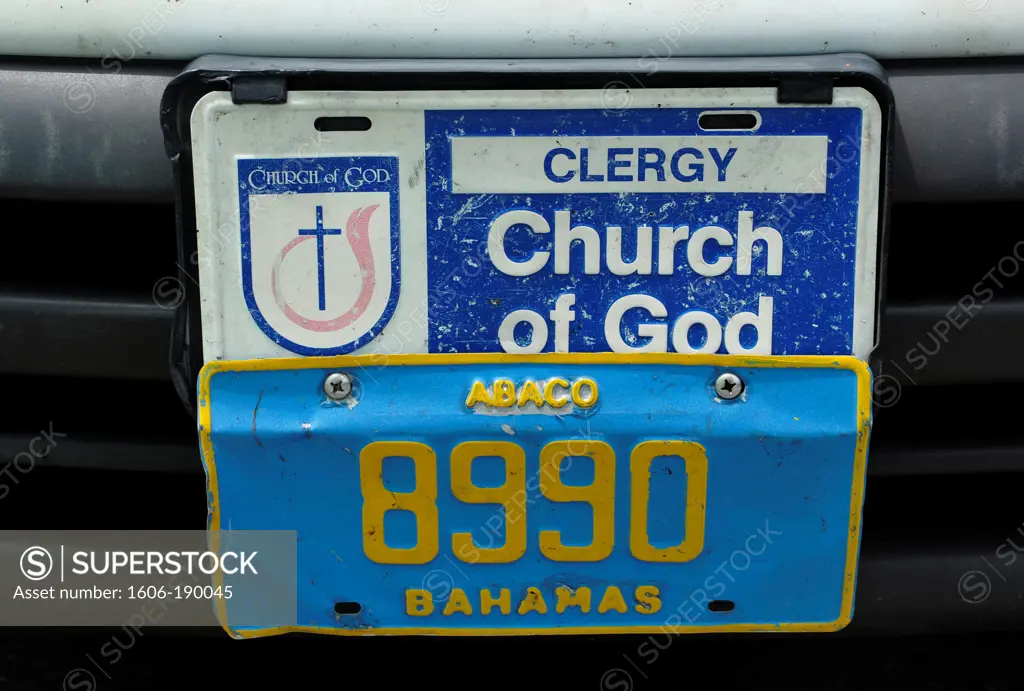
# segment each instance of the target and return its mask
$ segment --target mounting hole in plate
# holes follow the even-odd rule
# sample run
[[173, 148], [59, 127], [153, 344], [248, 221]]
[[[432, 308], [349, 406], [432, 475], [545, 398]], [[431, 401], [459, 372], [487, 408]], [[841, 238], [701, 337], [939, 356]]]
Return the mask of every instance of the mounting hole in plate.
[[316, 130], [321, 132], [344, 131], [365, 131], [370, 130], [372, 123], [368, 117], [356, 116], [325, 117], [316, 118], [314, 122], [314, 126]]
[[732, 131], [747, 131], [756, 130], [760, 125], [760, 118], [756, 113], [750, 112], [719, 111], [701, 113], [698, 118], [698, 126], [705, 131], [727, 130]]
[[334, 604], [334, 611], [336, 615], [358, 615], [361, 611], [361, 605], [356, 602], [351, 602], [339, 601]]
[[713, 600], [708, 603], [708, 610], [712, 612], [727, 612], [732, 611], [735, 607], [735, 602], [728, 600]]

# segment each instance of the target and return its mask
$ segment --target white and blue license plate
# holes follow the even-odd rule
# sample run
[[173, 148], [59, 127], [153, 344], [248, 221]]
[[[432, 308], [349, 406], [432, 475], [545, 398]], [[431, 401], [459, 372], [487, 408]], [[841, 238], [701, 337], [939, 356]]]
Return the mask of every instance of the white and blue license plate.
[[[204, 450], [218, 525], [240, 529], [286, 529], [299, 531], [299, 608], [296, 621], [246, 633], [302, 629], [348, 633], [525, 633], [654, 631], [670, 619], [681, 630], [835, 630], [851, 617], [867, 434], [864, 362], [874, 346], [882, 127], [880, 106], [863, 88], [836, 87], [830, 104], [779, 104], [771, 88], [637, 90], [613, 101], [602, 91], [291, 92], [285, 105], [236, 104], [225, 91], [202, 97], [191, 118], [205, 369], [202, 380]], [[747, 385], [735, 400], [715, 397], [714, 379], [730, 369]], [[324, 378], [334, 371], [352, 378], [356, 386], [342, 402], [325, 395]]]

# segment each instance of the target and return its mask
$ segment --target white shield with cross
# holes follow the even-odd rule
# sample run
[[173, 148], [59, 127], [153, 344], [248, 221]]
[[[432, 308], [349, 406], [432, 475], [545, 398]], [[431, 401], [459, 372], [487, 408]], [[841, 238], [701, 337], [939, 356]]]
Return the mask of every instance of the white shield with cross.
[[392, 192], [346, 192], [262, 194], [248, 196], [249, 257], [243, 242], [243, 267], [251, 292], [243, 286], [253, 319], [270, 338], [290, 351], [305, 355], [321, 355], [351, 352], [378, 334], [392, 313], [397, 296], [397, 254], [394, 227], [398, 220], [392, 217]]

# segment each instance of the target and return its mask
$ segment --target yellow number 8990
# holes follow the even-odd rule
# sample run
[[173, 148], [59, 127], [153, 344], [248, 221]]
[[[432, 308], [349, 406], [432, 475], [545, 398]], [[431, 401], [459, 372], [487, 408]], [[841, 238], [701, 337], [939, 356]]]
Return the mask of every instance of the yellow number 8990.
[[[364, 552], [372, 562], [391, 564], [426, 564], [437, 556], [439, 543], [436, 454], [426, 443], [381, 440], [365, 446], [360, 455], [360, 482], [363, 496], [362, 525]], [[631, 476], [630, 549], [633, 556], [642, 561], [686, 562], [701, 554], [704, 542], [708, 464], [705, 449], [696, 442], [668, 440], [640, 442], [631, 452], [630, 465]], [[467, 549], [473, 553], [472, 563], [510, 563], [526, 552], [526, 501], [525, 454], [522, 448], [510, 442], [463, 442], [453, 450], [451, 460], [451, 486], [454, 497], [467, 503], [491, 503], [504, 506], [506, 545], [499, 548], [474, 548], [470, 533], [454, 533], [452, 539], [453, 553], [464, 562]], [[583, 453], [570, 452], [571, 442], [555, 441], [542, 449], [540, 492], [551, 502], [589, 502], [593, 510], [593, 544], [581, 547], [562, 545], [558, 531], [542, 531], [539, 536], [541, 552], [554, 561], [601, 561], [611, 554], [614, 543], [614, 501], [615, 453], [605, 442], [589, 441]], [[680, 457], [685, 463], [687, 478], [684, 538], [679, 544], [664, 548], [651, 546], [647, 532], [651, 461], [662, 456]], [[407, 510], [416, 516], [417, 543], [411, 548], [390, 548], [384, 540], [384, 516], [388, 510]], [[390, 457], [408, 457], [415, 465], [415, 489], [410, 492], [394, 492], [383, 486], [383, 460]], [[471, 482], [471, 462], [481, 456], [498, 456], [505, 461], [506, 480], [500, 487], [480, 488]], [[595, 481], [589, 486], [571, 486], [561, 483], [559, 468], [562, 458], [577, 454], [594, 459]], [[512, 502], [523, 512], [517, 521], [508, 517]]]

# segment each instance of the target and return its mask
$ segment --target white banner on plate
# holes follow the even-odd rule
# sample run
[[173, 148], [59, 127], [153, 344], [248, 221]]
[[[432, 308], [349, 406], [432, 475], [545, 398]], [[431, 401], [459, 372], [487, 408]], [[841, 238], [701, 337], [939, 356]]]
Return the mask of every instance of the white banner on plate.
[[827, 136], [640, 136], [560, 137], [506, 136], [502, 137], [457, 137], [452, 139], [452, 190], [456, 193], [582, 193], [681, 192], [824, 193], [826, 181]]

